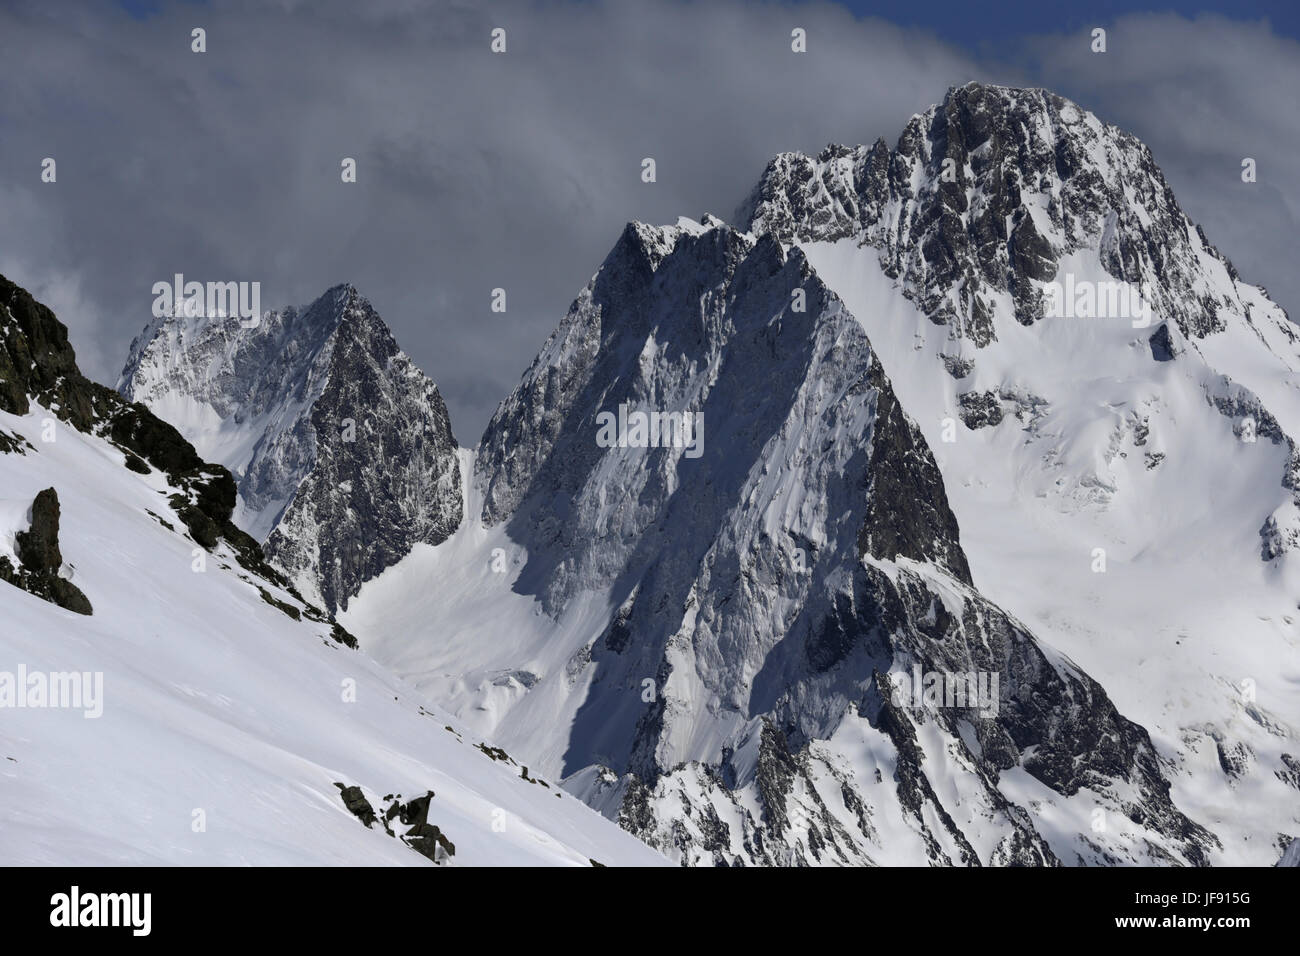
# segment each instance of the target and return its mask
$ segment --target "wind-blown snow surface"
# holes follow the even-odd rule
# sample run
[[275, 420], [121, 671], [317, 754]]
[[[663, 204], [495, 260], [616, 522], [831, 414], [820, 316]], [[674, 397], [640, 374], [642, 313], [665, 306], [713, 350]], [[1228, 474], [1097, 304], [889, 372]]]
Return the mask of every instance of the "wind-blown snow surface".
[[[171, 509], [160, 472], [142, 477], [123, 468], [123, 454], [105, 441], [59, 425], [54, 443], [41, 441], [48, 413], [35, 405], [25, 417], [0, 411], [0, 431], [24, 437], [33, 446], [23, 454], [0, 454], [0, 553], [23, 526], [32, 497], [42, 488], [56, 487], [61, 503], [64, 570], [94, 603], [93, 617], [77, 616], [0, 582], [0, 672], [103, 672], [103, 715], [89, 720], [78, 710], [0, 708], [0, 861], [8, 865], [190, 864], [429, 865], [426, 859], [376, 827], [368, 830], [344, 808], [335, 781], [359, 786], [378, 810], [383, 796], [400, 793], [405, 801], [434, 790], [429, 817], [456, 846], [452, 865], [657, 864], [665, 860], [566, 793], [523, 780], [520, 767], [491, 759], [474, 746], [483, 738], [444, 725], [459, 725], [367, 657], [330, 641], [328, 625], [293, 620], [260, 597], [259, 588], [296, 607], [289, 594], [244, 572], [224, 547], [206, 557], [206, 572], [192, 571], [196, 547]], [[344, 681], [355, 681], [355, 703], [344, 702]], [[202, 811], [206, 830], [195, 833], [196, 811]], [[167, 530], [150, 510], [178, 530]]]
[[[684, 863], [1204, 862], [1215, 840], [1171, 803], [1146, 733], [1116, 712], [1101, 687], [974, 590], [933, 458], [899, 405], [858, 322], [796, 253], [709, 220], [660, 229], [632, 223], [489, 426], [474, 461], [463, 459], [467, 520], [445, 543], [413, 554], [364, 588], [343, 619], [370, 651], [471, 723], [566, 779], [565, 786]], [[1001, 713], [980, 715], [969, 708], [923, 716], [893, 702], [884, 674], [924, 670], [999, 673]], [[597, 412], [620, 405], [704, 414], [704, 447], [697, 461], [675, 448], [599, 447]]]

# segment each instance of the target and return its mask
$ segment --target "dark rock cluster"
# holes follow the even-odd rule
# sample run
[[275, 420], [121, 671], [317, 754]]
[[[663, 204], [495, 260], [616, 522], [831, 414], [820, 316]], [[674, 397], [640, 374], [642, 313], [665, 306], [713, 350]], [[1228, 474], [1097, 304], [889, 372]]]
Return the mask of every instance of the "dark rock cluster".
[[395, 821], [410, 828], [401, 836], [402, 842], [436, 864], [455, 856], [455, 846], [437, 825], [428, 822], [430, 804], [435, 795], [430, 789], [424, 796], [402, 803], [399, 795], [388, 795], [383, 799], [389, 804], [381, 816], [375, 809], [358, 786], [349, 786], [336, 782], [344, 807], [369, 829], [378, 822], [390, 837], [398, 837], [391, 825]]
[[90, 615], [94, 612], [90, 601], [78, 587], [60, 575], [64, 562], [59, 543], [60, 505], [56, 490], [48, 487], [38, 493], [32, 505], [30, 526], [27, 530], [18, 532], [15, 537], [19, 567], [15, 569], [8, 558], [0, 558], [0, 579], [75, 613]]

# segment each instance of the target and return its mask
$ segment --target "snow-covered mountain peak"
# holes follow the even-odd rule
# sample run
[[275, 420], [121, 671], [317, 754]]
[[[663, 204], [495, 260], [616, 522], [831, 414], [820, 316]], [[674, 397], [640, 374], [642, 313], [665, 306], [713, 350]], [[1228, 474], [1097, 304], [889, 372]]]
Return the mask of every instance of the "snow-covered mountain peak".
[[[892, 150], [885, 145], [829, 148], [815, 158], [789, 153], [772, 162], [743, 212], [745, 226], [796, 245], [864, 327], [906, 408], [936, 453], [976, 583], [985, 594], [1103, 682], [1121, 710], [1150, 730], [1163, 755], [1180, 767], [1174, 785], [1189, 813], [1222, 836], [1227, 857], [1262, 843], [1270, 850], [1292, 829], [1297, 738], [1295, 689], [1280, 674], [1296, 668], [1300, 537], [1300, 341], [1285, 311], [1241, 277], [1181, 209], [1148, 148], [1135, 138], [1049, 91], [967, 85], [912, 120]], [[1245, 799], [1262, 830], [1219, 808]]]
[[[876, 260], [879, 270], [940, 332], [916, 332], [917, 346], [943, 365], [950, 379], [938, 420], [957, 418], [976, 429], [1012, 416], [1041, 429], [1053, 408], [1088, 401], [1098, 377], [1138, 359], [1136, 377], [1152, 381], [1121, 400], [1138, 421], [1136, 448], [1163, 443], [1162, 412], [1151, 405], [1165, 362], [1189, 371], [1206, 404], [1234, 422], [1235, 434], [1264, 435], [1286, 447], [1290, 462], [1274, 471], [1277, 485], [1295, 491], [1300, 414], [1290, 396], [1300, 372], [1300, 338], [1284, 310], [1241, 277], [1182, 210], [1148, 148], [1133, 136], [1050, 91], [970, 84], [951, 89], [943, 102], [912, 118], [895, 146], [830, 147], [814, 158], [791, 152], [772, 161], [741, 213], [745, 227], [809, 249], [839, 247], [818, 269], [839, 272], [847, 245]], [[1261, 553], [1273, 557], [1294, 547], [1300, 534], [1300, 516], [1289, 493], [1277, 512], [1249, 519], [1262, 533]], [[1044, 461], [1079, 458], [1058, 484], [1070, 495], [1114, 487], [1112, 468], [1089, 465], [1079, 453], [1032, 449]], [[1153, 469], [1165, 459], [1159, 447], [1146, 447]], [[1079, 382], [1068, 394], [1055, 395], [1065, 381]], [[1052, 350], [1070, 349], [1065, 368]], [[1070, 433], [1069, 442], [1093, 441]]]
[[[465, 493], [470, 517], [446, 543], [414, 553], [367, 586], [343, 619], [376, 654], [483, 728], [565, 778], [567, 787], [658, 847], [688, 862], [748, 863], [912, 861], [1040, 863], [1160, 854], [1201, 862], [1213, 839], [1174, 806], [1146, 732], [1121, 716], [1100, 686], [975, 590], [935, 456], [901, 405], [861, 323], [813, 269], [802, 250], [719, 223], [684, 220], [666, 228], [630, 223], [483, 434]], [[930, 715], [900, 704], [890, 687], [912, 671], [995, 675], [1002, 690], [982, 710], [970, 703]], [[1120, 793], [1141, 816], [1140, 837], [1095, 840], [1052, 824], [1036, 826], [1025, 808], [1040, 796], [1073, 820]], [[959, 796], [943, 781], [956, 753]]]
[[460, 521], [459, 482], [450, 422], [438, 388], [401, 351], [381, 317], [352, 284], [334, 285], [307, 307], [267, 312], [252, 329], [235, 317], [199, 319], [174, 314], [152, 322], [134, 344], [118, 385], [121, 392], [175, 424], [206, 457], [222, 462], [235, 473], [240, 488], [237, 521], [265, 545], [270, 560], [291, 575], [300, 588], [333, 610], [354, 594], [362, 582], [405, 554], [415, 541], [439, 541]]
[[1236, 271], [1181, 210], [1149, 149], [1137, 138], [1052, 92], [973, 83], [950, 89], [943, 102], [913, 117], [891, 151], [882, 139], [869, 146], [831, 146], [815, 157], [789, 152], [775, 158], [737, 215], [742, 227], [773, 233], [786, 242], [834, 241], [847, 238], [876, 247], [885, 270], [932, 320], [952, 325], [957, 336], [980, 348], [1005, 333], [996, 320], [1001, 311], [1021, 324], [1031, 324], [1050, 312], [1051, 283], [1064, 282], [1070, 257], [1083, 251], [1098, 256], [1107, 276], [1131, 285], [1186, 336], [1201, 337], [1224, 327], [1232, 314], [1273, 324], [1286, 317], [1258, 288], [1242, 286]]

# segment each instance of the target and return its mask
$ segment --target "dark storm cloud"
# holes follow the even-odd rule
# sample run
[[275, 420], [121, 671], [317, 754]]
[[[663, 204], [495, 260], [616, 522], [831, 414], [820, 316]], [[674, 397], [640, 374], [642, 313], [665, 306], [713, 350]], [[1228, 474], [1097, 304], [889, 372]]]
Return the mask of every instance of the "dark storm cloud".
[[[727, 219], [775, 151], [896, 137], [909, 116], [969, 79], [1051, 85], [1149, 140], [1182, 200], [1244, 272], [1291, 306], [1299, 292], [1282, 254], [1295, 227], [1294, 106], [1268, 85], [1283, 70], [1295, 90], [1296, 46], [1257, 26], [1140, 18], [1110, 25], [1112, 53], [1090, 60], [1085, 36], [1027, 39], [1008, 63], [983, 63], [929, 35], [854, 17], [831, 5], [654, 3], [493, 4], [335, 3], [171, 5], [142, 21], [101, 3], [51, 13], [44, 4], [18, 5], [0, 12], [0, 50], [7, 72], [0, 90], [0, 269], [50, 303], [69, 324], [89, 374], [114, 381], [130, 339], [149, 318], [151, 285], [179, 271], [199, 280], [261, 280], [264, 306], [306, 302], [337, 282], [353, 281], [391, 324], [400, 343], [444, 390], [459, 440], [471, 443], [630, 218], [662, 223], [711, 212]], [[1234, 191], [1240, 153], [1260, 159], [1261, 181], [1254, 193]], [[1172, 114], [1182, 83], [1197, 89], [1195, 123]], [[489, 52], [489, 33], [497, 25], [507, 30], [507, 54]], [[58, 184], [38, 182], [44, 155], [58, 160]], [[808, 30], [808, 54], [790, 53], [790, 29]], [[657, 161], [658, 183], [642, 184], [639, 163], [648, 155]], [[207, 54], [190, 53], [190, 29], [207, 28]], [[340, 159], [358, 160], [358, 183], [340, 183]], [[507, 289], [508, 313], [489, 311], [491, 289]]]

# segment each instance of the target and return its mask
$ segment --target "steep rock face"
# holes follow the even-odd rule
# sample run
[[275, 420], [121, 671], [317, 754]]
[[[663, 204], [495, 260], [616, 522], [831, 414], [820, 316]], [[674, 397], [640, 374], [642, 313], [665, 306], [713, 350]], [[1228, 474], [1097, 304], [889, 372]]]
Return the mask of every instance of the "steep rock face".
[[381, 318], [352, 286], [332, 288], [307, 308], [267, 313], [253, 329], [243, 327], [237, 318], [165, 317], [152, 323], [134, 343], [118, 389], [176, 423], [205, 454], [228, 465], [238, 478], [239, 504], [236, 520], [263, 543], [268, 559], [308, 595], [333, 611], [355, 595], [360, 585], [403, 557], [416, 542], [439, 543], [459, 524], [462, 510], [459, 469], [447, 409], [435, 385], [401, 352]]
[[43, 573], [57, 573], [64, 562], [58, 541], [60, 511], [57, 493], [54, 488], [47, 488], [38, 493], [32, 504], [30, 528], [25, 532], [20, 532], [16, 539], [18, 555], [23, 564], [34, 572]]
[[[1032, 812], [999, 789], [1002, 773], [1021, 770], [1060, 799], [1081, 794], [1122, 812], [1143, 830], [1144, 854], [1200, 863], [1213, 838], [1175, 809], [1147, 732], [1121, 716], [1100, 686], [1068, 661], [1044, 653], [1030, 633], [975, 591], [938, 468], [919, 430], [903, 411], [862, 327], [794, 249], [788, 253], [769, 235], [754, 241], [713, 219], [661, 229], [631, 224], [484, 433], [475, 466], [485, 526], [499, 526], [528, 553], [514, 585], [559, 620], [588, 593], [606, 593], [610, 610], [605, 626], [589, 637], [569, 631], [570, 661], [527, 689], [573, 714], [562, 761], [571, 789], [645, 839], [686, 862], [753, 863], [870, 862], [882, 855], [882, 837], [868, 822], [872, 812], [896, 814], [908, 839], [920, 841], [913, 861], [1050, 863], [1112, 852], [1035, 826]], [[599, 440], [601, 415], [619, 410], [695, 415], [701, 447], [622, 447]], [[999, 689], [991, 706], [899, 706], [893, 684], [915, 668], [927, 674], [995, 674]], [[955, 819], [933, 773], [951, 763], [961, 767], [968, 818]], [[867, 734], [871, 759], [835, 757], [823, 748], [846, 732]], [[892, 779], [880, 790], [869, 777], [884, 766]], [[829, 804], [822, 790], [827, 778], [837, 781]]]

